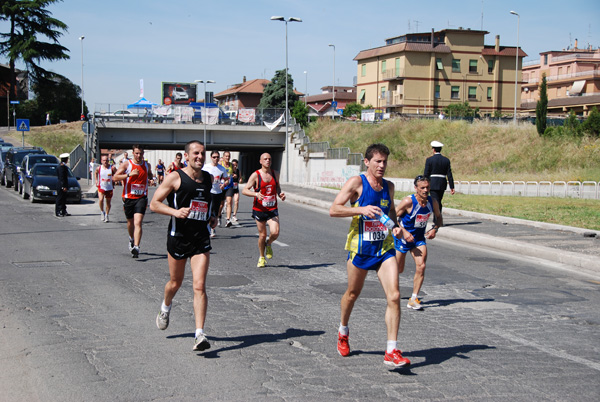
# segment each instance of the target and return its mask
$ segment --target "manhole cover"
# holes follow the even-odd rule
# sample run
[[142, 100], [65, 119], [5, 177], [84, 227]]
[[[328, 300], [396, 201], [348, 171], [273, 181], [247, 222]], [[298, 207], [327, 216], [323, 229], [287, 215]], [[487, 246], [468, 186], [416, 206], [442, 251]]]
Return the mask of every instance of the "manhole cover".
[[54, 267], [69, 266], [71, 265], [64, 261], [28, 261], [26, 262], [12, 262], [13, 265], [20, 268], [37, 268]]

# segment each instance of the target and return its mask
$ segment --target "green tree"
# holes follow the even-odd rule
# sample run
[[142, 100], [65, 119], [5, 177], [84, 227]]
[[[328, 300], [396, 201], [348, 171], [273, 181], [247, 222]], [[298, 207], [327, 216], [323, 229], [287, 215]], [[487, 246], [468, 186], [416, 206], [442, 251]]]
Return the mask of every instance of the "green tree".
[[343, 116], [348, 118], [354, 116], [358, 118], [359, 120], [361, 117], [362, 107], [359, 103], [355, 102], [346, 105], [343, 112]]
[[600, 136], [600, 113], [595, 106], [593, 107], [584, 123], [582, 125], [583, 130], [591, 135]]
[[[35, 98], [24, 102], [17, 107], [17, 115], [22, 116], [26, 116], [30, 119], [31, 125], [44, 125], [46, 113], [50, 113], [51, 121], [57, 121], [61, 120], [72, 121], [76, 121], [80, 119], [81, 109], [80, 87], [65, 77], [57, 74], [47, 75], [45, 79], [35, 82], [32, 88]], [[87, 105], [84, 104], [84, 115], [88, 113]]]
[[[276, 71], [275, 75], [270, 83], [267, 84], [263, 92], [263, 95], [258, 106], [260, 108], [285, 108], [285, 90], [286, 86], [285, 81], [286, 73], [285, 75], [285, 69]], [[293, 91], [293, 80], [290, 74], [288, 74], [288, 108], [291, 108], [298, 99], [298, 95]]]
[[565, 135], [575, 136], [580, 136], [582, 133], [581, 123], [579, 121], [574, 111], [572, 109], [568, 115], [563, 124], [564, 131], [563, 131]]
[[454, 118], [454, 117], [465, 118], [471, 118], [475, 117], [479, 115], [479, 108], [472, 108], [466, 100], [464, 103], [456, 103], [448, 105], [444, 110], [444, 115]]
[[539, 135], [544, 135], [546, 130], [547, 122], [547, 109], [548, 103], [546, 74], [545, 76], [545, 72], [542, 76], [542, 81], [540, 85], [540, 98], [537, 103], [536, 108], [536, 125], [537, 131]]
[[291, 117], [295, 118], [296, 122], [300, 124], [302, 128], [308, 127], [308, 118], [309, 110], [307, 106], [305, 106], [304, 102], [297, 100], [294, 105], [293, 109], [291, 111]]

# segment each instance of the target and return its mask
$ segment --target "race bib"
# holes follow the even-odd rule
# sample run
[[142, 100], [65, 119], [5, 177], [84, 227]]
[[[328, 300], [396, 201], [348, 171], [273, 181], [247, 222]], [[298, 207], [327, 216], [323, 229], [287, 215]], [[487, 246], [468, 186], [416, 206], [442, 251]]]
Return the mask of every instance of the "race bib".
[[196, 200], [191, 200], [190, 208], [190, 212], [187, 219], [191, 219], [203, 221], [208, 221], [208, 202], [204, 201]]
[[363, 229], [362, 240], [371, 242], [376, 241], [381, 241], [386, 239], [388, 235], [389, 231], [387, 227], [377, 220], [363, 220]]
[[415, 228], [425, 228], [429, 219], [430, 215], [430, 213], [426, 214], [417, 214], [415, 220], [415, 225], [414, 223]]
[[276, 197], [275, 195], [272, 195], [268, 196], [264, 196], [264, 198], [262, 200], [262, 205], [265, 207], [274, 207], [276, 202]]
[[131, 194], [136, 195], [144, 195], [145, 193], [145, 185], [141, 184], [132, 184], [131, 187]]
[[233, 188], [236, 189], [238, 189], [238, 183], [236, 182], [233, 183]]

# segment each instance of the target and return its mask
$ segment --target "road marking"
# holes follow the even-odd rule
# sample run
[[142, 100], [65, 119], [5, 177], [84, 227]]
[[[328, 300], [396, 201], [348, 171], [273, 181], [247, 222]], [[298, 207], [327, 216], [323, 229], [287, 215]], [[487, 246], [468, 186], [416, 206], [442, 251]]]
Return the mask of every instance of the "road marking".
[[596, 363], [586, 359], [576, 356], [571, 355], [566, 352], [561, 350], [557, 350], [547, 347], [517, 336], [508, 334], [507, 333], [493, 330], [486, 330], [486, 331], [505, 339], [514, 342], [519, 343], [523, 345], [535, 348], [543, 352], [548, 353], [557, 357], [573, 361], [587, 366], [600, 372], [600, 363]]
[[[290, 245], [281, 242], [277, 240], [276, 240], [272, 242], [272, 244], [276, 244], [281, 247], [287, 247]], [[257, 238], [259, 235], [257, 232], [256, 234]]]

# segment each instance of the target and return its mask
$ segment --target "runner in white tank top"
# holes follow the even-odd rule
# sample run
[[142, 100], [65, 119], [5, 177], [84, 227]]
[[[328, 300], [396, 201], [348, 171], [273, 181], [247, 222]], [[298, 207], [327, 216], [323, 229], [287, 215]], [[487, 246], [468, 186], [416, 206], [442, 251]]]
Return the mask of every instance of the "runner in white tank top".
[[[99, 205], [101, 212], [101, 219], [105, 222], [109, 222], [109, 215], [113, 193], [114, 184], [113, 179], [116, 169], [114, 166], [109, 165], [107, 155], [101, 155], [101, 164], [96, 170], [95, 175], [96, 182], [98, 186]], [[106, 208], [104, 205], [106, 200]]]

